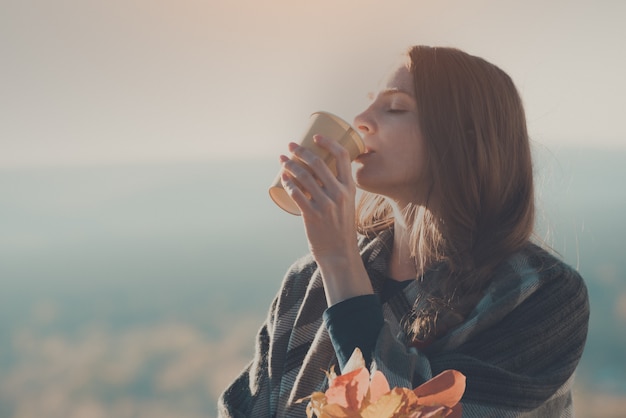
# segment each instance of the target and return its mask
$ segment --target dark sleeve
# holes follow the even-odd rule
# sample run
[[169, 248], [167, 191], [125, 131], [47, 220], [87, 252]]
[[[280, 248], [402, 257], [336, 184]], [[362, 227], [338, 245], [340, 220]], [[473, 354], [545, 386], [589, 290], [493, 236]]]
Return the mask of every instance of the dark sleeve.
[[324, 313], [324, 321], [339, 362], [340, 369], [343, 369], [356, 347], [361, 350], [366, 363], [369, 366], [379, 333], [384, 323], [381, 304], [378, 297], [372, 294], [354, 297], [338, 303], [328, 308]]

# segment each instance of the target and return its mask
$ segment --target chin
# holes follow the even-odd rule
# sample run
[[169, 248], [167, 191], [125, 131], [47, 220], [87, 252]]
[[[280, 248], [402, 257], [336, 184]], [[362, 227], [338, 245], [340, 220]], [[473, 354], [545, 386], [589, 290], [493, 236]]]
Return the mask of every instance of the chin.
[[370, 178], [365, 175], [361, 175], [360, 176], [358, 172], [355, 177], [355, 181], [357, 188], [363, 191], [373, 193], [379, 194], [381, 188], [377, 186], [376, 178]]

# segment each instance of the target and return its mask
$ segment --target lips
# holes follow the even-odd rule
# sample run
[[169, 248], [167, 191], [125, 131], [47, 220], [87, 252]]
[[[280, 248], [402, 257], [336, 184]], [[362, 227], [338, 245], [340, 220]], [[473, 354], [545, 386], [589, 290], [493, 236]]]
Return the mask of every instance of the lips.
[[356, 157], [355, 160], [356, 161], [362, 160], [361, 159], [366, 157], [371, 154], [375, 152], [367, 147], [364, 152]]

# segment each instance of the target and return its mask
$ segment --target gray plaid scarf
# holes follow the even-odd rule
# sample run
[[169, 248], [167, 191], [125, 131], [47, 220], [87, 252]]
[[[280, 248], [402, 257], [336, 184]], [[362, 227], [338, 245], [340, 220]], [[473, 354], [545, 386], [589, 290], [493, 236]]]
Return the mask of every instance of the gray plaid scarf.
[[[525, 250], [514, 255], [499, 266], [484, 296], [464, 321], [425, 349], [418, 350], [406, 344], [401, 323], [421, 289], [417, 280], [383, 304], [384, 323], [373, 355], [372, 368], [383, 371], [391, 386], [414, 387], [447, 369], [455, 369], [466, 375], [466, 390], [462, 400], [464, 417], [568, 417], [573, 415], [571, 388], [574, 371], [581, 357], [586, 338], [589, 315], [589, 305], [586, 287], [577, 272], [541, 248], [530, 243]], [[295, 262], [289, 270], [264, 322], [257, 335], [254, 359], [219, 398], [218, 417], [305, 417], [306, 403], [295, 404], [296, 400], [326, 389], [328, 383], [324, 371], [337, 364], [336, 355], [321, 316], [327, 307], [320, 273], [313, 259], [309, 256]], [[390, 231], [371, 239], [361, 239], [361, 254], [375, 290], [380, 289], [386, 274]]]

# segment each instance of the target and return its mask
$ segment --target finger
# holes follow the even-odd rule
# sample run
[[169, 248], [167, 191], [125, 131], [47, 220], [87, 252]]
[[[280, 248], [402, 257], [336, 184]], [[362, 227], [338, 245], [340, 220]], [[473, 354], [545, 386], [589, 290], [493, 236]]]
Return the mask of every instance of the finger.
[[[281, 181], [282, 179], [282, 174], [286, 172], [288, 177], [293, 183], [292, 187], [293, 186], [298, 187], [296, 188], [302, 189], [303, 187], [298, 181], [293, 178], [291, 173], [288, 172], [285, 166], [286, 162], [290, 161], [290, 157], [289, 157], [285, 155], [280, 155], [279, 158], [281, 165], [282, 169], [281, 176]], [[308, 198], [309, 197], [307, 193], [303, 192], [307, 197]]]
[[283, 163], [284, 170], [288, 172], [295, 182], [306, 196], [313, 200], [320, 201], [328, 197], [322, 189], [320, 182], [309, 169], [305, 166], [305, 162], [297, 158], [295, 159], [289, 159]]
[[313, 139], [316, 144], [325, 149], [333, 156], [336, 164], [337, 178], [341, 183], [345, 184], [352, 179], [350, 157], [348, 151], [338, 142], [322, 136], [320, 135], [315, 135]]
[[310, 210], [311, 206], [311, 202], [309, 196], [303, 192], [293, 177], [291, 177], [289, 173], [284, 170], [281, 174], [281, 182], [284, 189], [290, 197], [296, 204], [302, 213]]
[[319, 182], [320, 186], [330, 192], [331, 195], [334, 195], [339, 191], [336, 176], [331, 170], [323, 159], [313, 151], [307, 148], [294, 143], [289, 144], [290, 150], [298, 160], [302, 161]]

